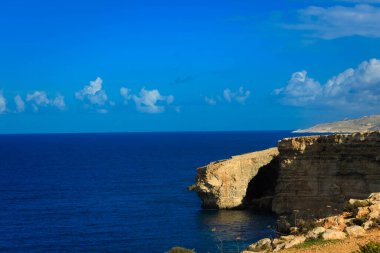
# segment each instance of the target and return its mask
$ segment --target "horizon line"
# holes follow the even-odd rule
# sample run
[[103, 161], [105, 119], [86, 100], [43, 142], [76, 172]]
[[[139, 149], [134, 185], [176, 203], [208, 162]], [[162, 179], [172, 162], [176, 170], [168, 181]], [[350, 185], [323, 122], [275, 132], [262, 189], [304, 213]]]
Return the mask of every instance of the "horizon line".
[[182, 130], [176, 131], [118, 131], [90, 132], [92, 131], [84, 132], [28, 132], [22, 133], [24, 132], [6, 133], [0, 133], [0, 136], [9, 135], [48, 135], [69, 134], [145, 134], [166, 133], [224, 133], [245, 132], [291, 132], [295, 130], [291, 130], [285, 129], [287, 130], [190, 130], [180, 131]]

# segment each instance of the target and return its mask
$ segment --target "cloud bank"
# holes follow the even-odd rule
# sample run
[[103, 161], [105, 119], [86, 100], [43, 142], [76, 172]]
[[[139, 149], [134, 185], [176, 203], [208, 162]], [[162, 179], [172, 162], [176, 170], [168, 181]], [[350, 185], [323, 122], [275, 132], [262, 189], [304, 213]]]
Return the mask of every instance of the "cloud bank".
[[[64, 110], [66, 106], [63, 95], [58, 95], [54, 98], [53, 99], [49, 99], [45, 91], [35, 91], [31, 93], [28, 93], [26, 97], [26, 101], [32, 105], [33, 111], [38, 112], [41, 107], [45, 107], [52, 106], [57, 108], [61, 110]], [[16, 96], [15, 98], [16, 106], [21, 109], [23, 107], [21, 101], [23, 102], [20, 96]]]
[[151, 90], [147, 90], [144, 88], [142, 88], [139, 93], [138, 95], [132, 95], [131, 97], [135, 103], [138, 111], [146, 113], [160, 113], [164, 112], [165, 108], [165, 105], [167, 105], [171, 104], [174, 100], [174, 96], [170, 95], [169, 96], [165, 96], [161, 95], [159, 91], [156, 89]]
[[204, 98], [204, 99], [207, 104], [212, 105], [216, 105], [217, 103], [216, 99], [207, 97], [206, 95]]
[[216, 98], [212, 97], [205, 96], [204, 99], [205, 102], [210, 105], [215, 105], [219, 102], [220, 102], [224, 101], [229, 103], [234, 102], [236, 102], [243, 105], [249, 97], [251, 93], [249, 90], [245, 90], [244, 87], [240, 87], [237, 91], [233, 92], [232, 90], [228, 88], [223, 90], [223, 96], [216, 96]]
[[[299, 22], [296, 24], [287, 25], [284, 27], [291, 29], [302, 30], [310, 32], [311, 36], [326, 39], [334, 39], [342, 37], [354, 36], [373, 37], [377, 38], [380, 37], [380, 8], [366, 4], [360, 4], [352, 7], [343, 6], [321, 7], [311, 6], [298, 11], [298, 18]], [[364, 1], [367, 2], [378, 3], [379, 1]], [[357, 1], [349, 1], [353, 3]]]
[[90, 84], [86, 86], [81, 90], [75, 93], [75, 95], [76, 99], [87, 102], [93, 105], [101, 106], [106, 104], [108, 97], [106, 93], [102, 88], [102, 86], [103, 80], [99, 77], [97, 77], [95, 81], [90, 81]]
[[250, 95], [250, 91], [248, 90], [245, 91], [243, 87], [240, 87], [237, 92], [233, 92], [229, 89], [225, 89], [223, 92], [223, 95], [226, 101], [230, 102], [235, 101], [241, 104], [244, 104], [247, 99], [248, 99]]
[[380, 108], [380, 60], [376, 59], [373, 59], [360, 63], [355, 69], [350, 68], [329, 79], [325, 84], [323, 84], [307, 76], [307, 72], [303, 71], [294, 73], [286, 86], [282, 88], [275, 90], [275, 93], [284, 104], [295, 106], [327, 106], [345, 109], [361, 109]]
[[3, 97], [3, 93], [4, 92], [0, 91], [0, 114], [4, 113], [5, 111], [6, 113], [7, 106], [7, 102], [4, 96]]
[[25, 103], [21, 97], [20, 95], [17, 95], [14, 97], [14, 101], [16, 105], [16, 112], [19, 112], [20, 113], [25, 111]]

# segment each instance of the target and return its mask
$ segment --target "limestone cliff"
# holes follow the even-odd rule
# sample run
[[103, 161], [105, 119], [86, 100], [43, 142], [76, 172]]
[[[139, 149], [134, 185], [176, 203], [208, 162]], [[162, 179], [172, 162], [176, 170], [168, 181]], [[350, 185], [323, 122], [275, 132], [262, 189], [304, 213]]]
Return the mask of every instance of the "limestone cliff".
[[380, 132], [367, 132], [347, 135], [340, 134], [324, 136], [301, 137], [293, 138], [287, 138], [280, 141], [278, 146], [279, 152], [280, 165], [275, 194], [272, 205], [272, 210], [277, 213], [282, 213], [291, 212], [294, 210], [311, 210], [315, 213], [333, 212], [342, 208], [347, 200], [351, 198], [364, 198], [372, 192], [380, 192]]
[[314, 214], [332, 213], [341, 210], [347, 200], [351, 198], [364, 198], [372, 192], [380, 192], [380, 131], [360, 133], [287, 138], [280, 141], [277, 148], [232, 157], [231, 159], [212, 163], [197, 170], [196, 184], [192, 186], [193, 190], [197, 191], [203, 203], [203, 208], [216, 208], [225, 209], [241, 207], [245, 204], [262, 205], [263, 199], [269, 201], [265, 203], [276, 213], [280, 214], [294, 212], [292, 210], [309, 211]]
[[196, 185], [188, 187], [192, 190], [196, 191], [202, 200], [202, 207], [207, 208], [227, 209], [240, 208], [243, 206], [244, 199], [247, 194], [247, 189], [250, 182], [258, 173], [260, 168], [262, 168], [266, 165], [270, 164], [274, 157], [278, 156], [278, 151], [276, 147], [262, 151], [249, 153], [242, 155], [234, 156], [230, 159], [210, 163], [206, 166], [197, 169]]

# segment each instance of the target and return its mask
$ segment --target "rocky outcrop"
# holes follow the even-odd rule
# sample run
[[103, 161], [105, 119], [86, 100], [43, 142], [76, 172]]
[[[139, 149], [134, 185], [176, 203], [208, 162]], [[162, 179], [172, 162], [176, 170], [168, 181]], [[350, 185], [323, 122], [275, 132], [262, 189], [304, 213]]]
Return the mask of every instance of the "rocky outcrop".
[[[323, 240], [327, 241], [336, 240], [342, 240], [348, 237], [352, 237], [356, 238], [365, 236], [368, 230], [372, 228], [380, 228], [380, 219], [377, 212], [380, 208], [380, 193], [372, 193], [367, 199], [361, 200], [351, 199], [347, 204], [351, 211], [341, 213], [341, 214], [324, 218], [313, 220], [313, 224], [310, 224], [309, 227], [305, 227], [300, 219], [300, 226], [295, 229], [295, 233], [273, 239], [269, 238], [264, 238], [248, 246], [242, 253], [263, 252], [275, 252], [290, 248], [308, 241]], [[366, 206], [370, 212], [366, 216], [358, 218], [359, 209]], [[301, 231], [306, 228], [310, 230]], [[376, 214], [376, 218], [373, 217], [375, 212]]]
[[[280, 141], [277, 148], [236, 156], [230, 159], [211, 163], [197, 170], [196, 184], [190, 187], [193, 190], [197, 191], [202, 201], [204, 208], [230, 209], [251, 206], [266, 210], [271, 210], [278, 214], [289, 214], [295, 211], [317, 216], [323, 216], [341, 211], [348, 199], [362, 199], [372, 192], [380, 192], [380, 131], [359, 133], [287, 138]], [[359, 211], [364, 215], [370, 210], [364, 209]], [[380, 216], [380, 210], [377, 211]]]
[[[230, 209], [243, 207], [246, 199], [247, 190], [252, 179], [256, 176], [265, 177], [265, 171], [273, 172], [279, 166], [273, 165], [278, 154], [277, 148], [273, 148], [262, 151], [235, 156], [229, 159], [210, 163], [206, 166], [197, 169], [196, 183], [188, 188], [197, 192], [202, 201], [202, 207], [205, 208]], [[258, 190], [261, 195], [268, 190], [268, 186], [259, 187]], [[258, 175], [259, 171], [264, 171]], [[255, 188], [255, 184], [250, 187]]]
[[338, 212], [344, 207], [346, 201], [351, 198], [363, 198], [372, 192], [376, 192], [380, 191], [380, 132], [368, 132], [348, 135], [339, 134], [335, 135], [289, 138], [284, 139], [280, 141], [278, 146], [279, 152], [280, 165], [275, 194], [272, 204], [272, 210], [276, 213], [290, 213], [296, 210], [311, 212], [317, 215]]

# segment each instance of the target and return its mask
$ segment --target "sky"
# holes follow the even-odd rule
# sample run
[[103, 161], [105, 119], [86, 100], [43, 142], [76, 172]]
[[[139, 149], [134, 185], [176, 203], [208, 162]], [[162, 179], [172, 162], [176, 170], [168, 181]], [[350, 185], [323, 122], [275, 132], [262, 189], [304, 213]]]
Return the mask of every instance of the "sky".
[[308, 127], [315, 124], [380, 113], [380, 20], [380, 0], [304, 0], [255, 1], [251, 0], [215, 1], [183, 0], [179, 1], [127, 0], [88, 1], [84, 0], [2, 0], [0, 6], [0, 133], [117, 132], [178, 131], [290, 130]]

